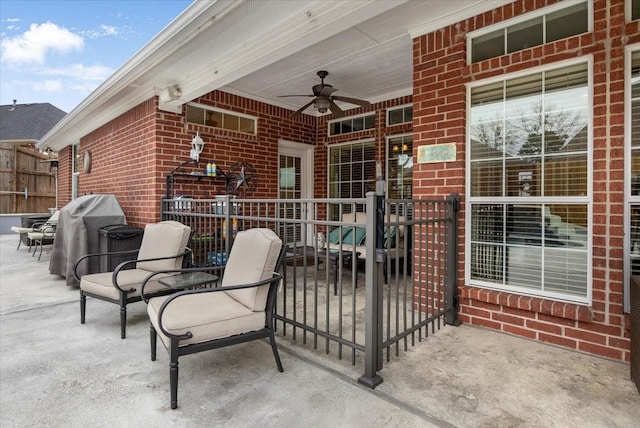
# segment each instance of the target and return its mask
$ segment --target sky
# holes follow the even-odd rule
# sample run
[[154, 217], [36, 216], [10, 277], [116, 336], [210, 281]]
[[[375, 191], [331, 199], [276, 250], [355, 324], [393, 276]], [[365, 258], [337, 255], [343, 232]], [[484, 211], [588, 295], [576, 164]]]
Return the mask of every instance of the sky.
[[39, 103], [48, 103], [68, 113], [158, 34], [165, 27], [185, 10], [194, 0], [59, 0], [55, 1], [25, 0], [0, 0], [0, 105], [12, 105], [14, 98], [18, 104]]

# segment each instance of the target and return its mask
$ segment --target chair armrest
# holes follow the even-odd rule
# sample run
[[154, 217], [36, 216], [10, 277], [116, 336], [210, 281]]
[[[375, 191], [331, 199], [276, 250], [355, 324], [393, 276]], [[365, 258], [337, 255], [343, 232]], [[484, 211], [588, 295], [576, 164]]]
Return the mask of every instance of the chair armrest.
[[[162, 333], [166, 336], [173, 339], [182, 340], [188, 339], [193, 336], [191, 332], [187, 332], [180, 336], [169, 333], [163, 328], [162, 321], [162, 317], [165, 310], [169, 304], [182, 296], [194, 294], [222, 292], [241, 289], [257, 287], [270, 283], [273, 288], [283, 276], [275, 271], [272, 277], [258, 282], [247, 284], [205, 289], [186, 290], [170, 295], [162, 304], [158, 312], [158, 326]], [[268, 302], [265, 310], [269, 307]]]
[[85, 255], [79, 258], [76, 262], [73, 270], [74, 278], [78, 281], [80, 281], [80, 277], [78, 276], [77, 269], [81, 262], [90, 258], [104, 256], [112, 255], [133, 254], [137, 253], [140, 250], [126, 250], [128, 251], [109, 252], [97, 253], [93, 253]]
[[41, 234], [42, 232], [45, 238], [53, 238], [55, 235], [55, 227], [54, 225], [46, 224], [40, 230]]
[[[124, 293], [136, 291], [134, 287], [127, 290], [120, 287], [117, 282], [117, 277], [121, 271], [129, 265], [140, 262], [156, 261], [163, 260], [173, 259], [181, 257], [185, 257], [191, 254], [193, 252], [187, 248], [184, 252], [171, 256], [146, 259], [140, 259], [125, 261], [119, 264], [113, 272], [112, 277], [112, 282], [115, 287]], [[119, 254], [126, 253], [127, 252], [123, 252]]]

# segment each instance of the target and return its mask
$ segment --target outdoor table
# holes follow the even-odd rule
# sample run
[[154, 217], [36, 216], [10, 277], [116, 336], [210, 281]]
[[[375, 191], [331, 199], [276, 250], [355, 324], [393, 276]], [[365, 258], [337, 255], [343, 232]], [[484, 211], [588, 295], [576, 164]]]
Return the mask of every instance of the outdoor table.
[[219, 277], [205, 272], [195, 271], [197, 272], [187, 272], [162, 278], [157, 282], [166, 287], [176, 289], [183, 289], [196, 287], [209, 284], [218, 281]]
[[[312, 246], [301, 246], [293, 248], [288, 247], [286, 251], [286, 257], [289, 258], [295, 257], [296, 258], [304, 256], [309, 257], [316, 257], [323, 262], [330, 262], [329, 266], [333, 274], [334, 290], [334, 295], [337, 295], [337, 290], [338, 274], [340, 263], [349, 263], [353, 261], [353, 252], [347, 251], [330, 250], [322, 249], [318, 250]], [[356, 261], [360, 253], [356, 252]], [[357, 275], [355, 286], [357, 289]]]

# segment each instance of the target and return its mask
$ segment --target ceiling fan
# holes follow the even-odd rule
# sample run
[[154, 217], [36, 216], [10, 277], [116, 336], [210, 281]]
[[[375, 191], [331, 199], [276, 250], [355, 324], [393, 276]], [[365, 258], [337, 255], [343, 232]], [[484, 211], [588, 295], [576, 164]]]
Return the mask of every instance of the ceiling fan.
[[299, 114], [313, 104], [316, 110], [320, 113], [326, 113], [329, 109], [335, 117], [342, 117], [345, 113], [335, 103], [335, 101], [340, 101], [367, 107], [371, 105], [370, 102], [363, 100], [349, 97], [345, 97], [331, 94], [338, 90], [331, 85], [324, 83], [324, 79], [329, 73], [326, 71], [322, 70], [317, 72], [317, 75], [321, 78], [321, 83], [313, 86], [312, 89], [313, 94], [301, 95], [284, 95], [279, 97], [313, 97], [315, 98], [292, 114], [292, 117]]

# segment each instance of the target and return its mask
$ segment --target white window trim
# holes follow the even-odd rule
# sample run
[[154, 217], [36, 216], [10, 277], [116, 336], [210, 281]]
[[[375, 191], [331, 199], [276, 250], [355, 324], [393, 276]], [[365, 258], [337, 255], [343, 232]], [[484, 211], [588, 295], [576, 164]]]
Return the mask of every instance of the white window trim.
[[502, 29], [505, 29], [510, 26], [528, 21], [532, 19], [564, 9], [580, 3], [588, 2], [588, 22], [587, 33], [593, 32], [593, 0], [565, 0], [549, 6], [538, 9], [534, 11], [524, 13], [521, 15], [470, 32], [466, 34], [467, 52], [467, 64], [472, 64], [472, 42], [474, 38]]
[[[640, 204], [640, 196], [635, 196], [631, 195], [631, 182], [630, 178], [631, 174], [631, 54], [636, 51], [640, 51], [640, 43], [625, 47], [625, 66], [624, 70], [625, 76], [624, 107], [624, 149], [625, 153], [624, 158], [624, 169], [625, 173], [624, 186], [624, 231], [631, 231], [631, 205]], [[623, 249], [624, 258], [623, 263], [624, 281], [623, 288], [624, 312], [630, 312], [630, 284], [631, 262], [630, 258], [631, 252], [631, 242], [630, 233], [625, 233], [623, 241]]]
[[[375, 129], [375, 112], [367, 112], [369, 113], [364, 113], [356, 115], [351, 116], [347, 116], [336, 119], [328, 120], [327, 123], [327, 137], [334, 137], [343, 135], [347, 135], [352, 133], [365, 131], [371, 129]], [[358, 118], [363, 117], [367, 117], [372, 115], [374, 118], [374, 127], [365, 129], [361, 131], [353, 131], [348, 133], [334, 134], [335, 135], [330, 134], [331, 124], [341, 122]]]
[[471, 159], [470, 150], [465, 150], [465, 191], [468, 203], [465, 212], [465, 230], [470, 231], [472, 225], [470, 203], [497, 204], [522, 203], [526, 201], [535, 204], [543, 203], [548, 204], [563, 204], [578, 203], [587, 204], [587, 216], [588, 220], [587, 233], [587, 286], [586, 297], [569, 298], [564, 294], [558, 294], [547, 291], [536, 293], [529, 293], [525, 290], [483, 281], [471, 279], [471, 233], [465, 233], [465, 280], [465, 284], [523, 295], [577, 304], [591, 305], [592, 301], [593, 264], [592, 260], [593, 244], [593, 113], [593, 55], [588, 55], [578, 58], [561, 61], [516, 72], [473, 82], [466, 85], [466, 120], [467, 124], [465, 141], [466, 147], [470, 147], [470, 135], [469, 128], [471, 121], [471, 92], [472, 88], [536, 73], [542, 71], [546, 71], [586, 62], [588, 69], [588, 84], [589, 104], [587, 108], [587, 118], [589, 125], [587, 135], [587, 195], [583, 197], [529, 197], [525, 199], [514, 197], [472, 197], [470, 193], [471, 172], [469, 167]]
[[409, 104], [404, 104], [402, 105], [389, 108], [386, 109], [385, 118], [385, 123], [386, 127], [392, 126], [396, 126], [409, 123], [412, 123], [412, 121], [397, 123], [390, 125], [389, 124], [389, 116], [391, 112], [407, 108], [408, 107], [413, 107], [413, 103], [407, 103]]
[[[204, 109], [208, 111], [214, 111], [219, 113], [231, 115], [244, 118], [249, 119], [253, 121], [253, 132], [248, 132], [250, 133], [234, 130], [236, 131], [231, 130], [231, 132], [238, 132], [244, 134], [257, 135], [258, 117], [230, 110], [223, 109], [200, 103], [194, 102], [190, 102], [186, 105]], [[211, 128], [220, 129], [225, 129], [218, 127], [214, 127], [210, 125], [199, 125], [202, 126], [206, 126]]]

